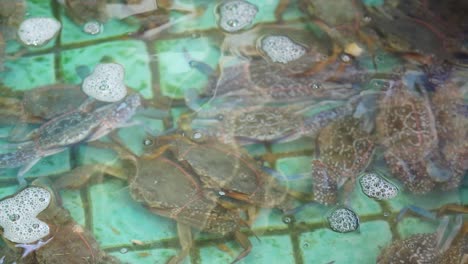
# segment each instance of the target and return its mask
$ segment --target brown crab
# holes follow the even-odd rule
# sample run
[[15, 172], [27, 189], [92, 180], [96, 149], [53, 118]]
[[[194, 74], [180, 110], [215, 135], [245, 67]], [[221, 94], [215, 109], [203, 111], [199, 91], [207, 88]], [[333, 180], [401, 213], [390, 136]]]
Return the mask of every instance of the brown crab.
[[[402, 55], [404, 58], [424, 64], [431, 64], [435, 58], [437, 61], [450, 60], [454, 60], [457, 52], [461, 50], [462, 42], [460, 37], [463, 33], [460, 24], [446, 23], [451, 20], [451, 15], [443, 19], [438, 15], [440, 10], [444, 10], [445, 3], [441, 4], [437, 10], [430, 10], [428, 4], [436, 1], [425, 1], [414, 0], [410, 1], [387, 1], [381, 6], [368, 8], [367, 15], [371, 21], [367, 25], [374, 29], [380, 38], [379, 42], [383, 44], [384, 48]], [[434, 5], [439, 6], [436, 2]]]
[[266, 173], [259, 167], [258, 162], [251, 157], [247, 152], [235, 146], [209, 140], [205, 142], [196, 143], [181, 135], [173, 135], [175, 136], [159, 137], [158, 142], [168, 142], [154, 153], [158, 154], [162, 151], [170, 151], [178, 161], [189, 165], [198, 176], [204, 188], [213, 190], [222, 196], [230, 198], [250, 204], [258, 207], [290, 209], [293, 203], [288, 196], [286, 188], [282, 186], [272, 177]]
[[[44, 239], [46, 242], [35, 244], [22, 244], [19, 246], [7, 241], [7, 246], [0, 250], [0, 259], [3, 255], [5, 263], [15, 263], [13, 262], [28, 264], [54, 264], [69, 263], [73, 264], [84, 263], [96, 264], [100, 263], [117, 264], [121, 262], [109, 255], [100, 249], [98, 243], [90, 232], [78, 224], [70, 215], [70, 213], [59, 204], [59, 198], [54, 196], [55, 192], [51, 189], [48, 182], [41, 180], [37, 180], [31, 185], [46, 189], [53, 195], [49, 207], [39, 214], [38, 218], [49, 225], [50, 229], [50, 234]], [[24, 251], [29, 251], [28, 255], [22, 257], [23, 252], [19, 249], [24, 247]]]
[[[377, 133], [380, 142], [385, 148], [384, 158], [393, 175], [402, 181], [411, 192], [423, 194], [439, 187], [445, 190], [459, 187], [466, 165], [466, 117], [460, 117], [453, 108], [453, 95], [447, 95], [446, 91], [434, 96], [435, 104], [432, 104], [428, 96], [424, 97], [410, 92], [402, 82], [397, 81], [387, 92], [381, 101], [376, 121]], [[459, 118], [465, 118], [464, 122]]]
[[[443, 218], [436, 233], [416, 234], [404, 239], [397, 240], [383, 250], [378, 257], [377, 264], [406, 263], [425, 263], [456, 264], [465, 263], [468, 259], [467, 248], [468, 250], [468, 225], [464, 223], [460, 214], [456, 219], [455, 227], [451, 230], [449, 235], [444, 240], [444, 234], [446, 231], [449, 220], [449, 218]], [[467, 208], [459, 205], [455, 207], [452, 206], [451, 210], [456, 209], [457, 212], [467, 213]]]
[[374, 148], [374, 141], [371, 135], [362, 129], [360, 120], [352, 117], [346, 117], [341, 119], [338, 119], [327, 126], [320, 131], [317, 140], [318, 158], [312, 161], [313, 165], [313, 188], [314, 200], [322, 204], [329, 205], [337, 203], [338, 189], [345, 181], [349, 181], [349, 186], [353, 186], [357, 177], [368, 165], [371, 159]]
[[[136, 201], [141, 202], [151, 211], [162, 216], [174, 219], [178, 224], [178, 232], [182, 250], [178, 255], [171, 259], [169, 263], [180, 263], [188, 253], [192, 245], [191, 228], [223, 235], [232, 234], [244, 249], [234, 261], [235, 262], [246, 256], [250, 251], [251, 245], [246, 235], [239, 230], [243, 225], [248, 226], [236, 210], [253, 204], [258, 206], [271, 207], [280, 207], [286, 203], [281, 187], [275, 185], [274, 181], [268, 178], [263, 178], [267, 175], [256, 168], [257, 164], [254, 160], [239, 152], [229, 153], [225, 150], [216, 147], [226, 148], [230, 146], [218, 144], [210, 144], [205, 147], [189, 141], [181, 136], [168, 136], [157, 138], [149, 138], [144, 141], [145, 149], [141, 157], [136, 157], [127, 150], [118, 146], [110, 145], [119, 152], [122, 159], [129, 161], [134, 169], [129, 171], [102, 166], [82, 167], [72, 172], [56, 183], [61, 187], [78, 187], [88, 180], [86, 176], [94, 175], [95, 170], [105, 171], [110, 174], [128, 180], [131, 195]], [[155, 142], [168, 143], [161, 146]]]
[[85, 101], [87, 97], [78, 86], [63, 84], [56, 84], [40, 87], [17, 94], [0, 97], [0, 116], [2, 117], [0, 123], [5, 124], [14, 124], [19, 122], [30, 123], [40, 123], [59, 115], [77, 108]]

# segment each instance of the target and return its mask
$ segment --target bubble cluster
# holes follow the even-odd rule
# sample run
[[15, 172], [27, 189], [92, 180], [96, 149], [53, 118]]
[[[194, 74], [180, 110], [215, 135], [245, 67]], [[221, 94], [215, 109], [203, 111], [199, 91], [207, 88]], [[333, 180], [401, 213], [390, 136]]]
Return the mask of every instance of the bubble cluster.
[[359, 226], [359, 219], [357, 215], [352, 211], [346, 208], [341, 208], [332, 212], [327, 218], [330, 226], [333, 231], [341, 233], [345, 233], [355, 231]]
[[393, 198], [398, 194], [398, 190], [396, 186], [375, 174], [376, 173], [367, 173], [360, 178], [360, 182], [363, 192], [368, 196], [380, 200], [385, 200]]
[[23, 21], [20, 26], [18, 30], [18, 35], [21, 41], [26, 45], [35, 46], [39, 46], [44, 45], [50, 40], [55, 37], [61, 28], [61, 23], [53, 18], [45, 18], [39, 17], [37, 18], [30, 18]]
[[235, 32], [245, 28], [251, 24], [255, 17], [259, 9], [254, 5], [245, 1], [241, 0], [233, 0], [231, 1], [227, 1], [220, 5], [218, 10], [219, 12], [219, 19], [218, 23], [220, 27], [224, 30], [228, 32]]
[[85, 78], [82, 86], [83, 92], [99, 101], [110, 102], [115, 102], [119, 101], [125, 97], [127, 93], [126, 87], [124, 83], [124, 69], [122, 65], [114, 63], [104, 63], [96, 66], [92, 74]]
[[85, 23], [83, 27], [83, 31], [88, 34], [93, 35], [99, 34], [102, 30], [102, 26], [99, 22], [95, 21], [91, 21], [86, 23]]
[[261, 39], [261, 48], [268, 56], [273, 62], [286, 63], [293, 61], [301, 57], [306, 53], [306, 49], [302, 46], [294, 42], [289, 38], [285, 36], [269, 36]]
[[20, 192], [13, 197], [4, 200], [0, 202], [0, 226], [2, 226], [4, 230], [3, 236], [14, 243], [32, 243], [48, 235], [49, 233], [49, 228], [47, 224], [36, 218], [39, 213], [48, 207], [52, 195], [45, 189], [36, 187], [30, 187]]

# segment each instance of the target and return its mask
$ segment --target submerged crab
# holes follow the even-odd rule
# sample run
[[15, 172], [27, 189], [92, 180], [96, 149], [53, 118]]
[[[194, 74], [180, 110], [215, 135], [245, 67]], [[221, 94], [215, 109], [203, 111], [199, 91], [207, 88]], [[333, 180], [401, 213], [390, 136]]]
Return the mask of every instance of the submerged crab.
[[213, 137], [227, 144], [235, 143], [244, 145], [261, 142], [286, 142], [294, 140], [302, 136], [315, 137], [321, 129], [330, 123], [345, 116], [352, 115], [356, 107], [362, 99], [366, 100], [368, 94], [362, 93], [351, 98], [347, 101], [324, 101], [317, 103], [312, 101], [304, 103], [297, 103], [292, 105], [276, 106], [260, 105], [262, 106], [251, 106], [243, 107], [237, 104], [231, 107], [221, 101], [221, 107], [218, 106], [215, 99], [212, 103], [212, 107], [204, 107], [195, 102], [189, 101], [187, 105], [193, 109], [194, 113], [188, 114], [179, 120], [179, 126], [185, 131], [192, 133], [192, 137], [202, 135], [208, 137]]
[[59, 204], [60, 199], [54, 196], [54, 191], [50, 189], [46, 183], [37, 180], [31, 185], [47, 189], [52, 195], [51, 202], [47, 209], [39, 214], [38, 218], [48, 224], [50, 228], [50, 233], [43, 241], [36, 244], [16, 244], [6, 241], [7, 247], [0, 249], [0, 256], [4, 256], [5, 263], [44, 264], [50, 264], [69, 263], [73, 264], [86, 263], [94, 264], [103, 263], [121, 263], [118, 260], [101, 250], [98, 243], [90, 232], [78, 224], [70, 215], [70, 213]]
[[[223, 235], [232, 234], [245, 250], [233, 261], [235, 262], [250, 253], [251, 245], [246, 235], [239, 230], [246, 223], [239, 215], [238, 209], [247, 207], [251, 205], [265, 207], [289, 207], [285, 190], [258, 168], [256, 162], [245, 154], [226, 145], [211, 143], [204, 145], [196, 144], [181, 136], [168, 136], [151, 139], [144, 140], [145, 149], [141, 157], [137, 157], [120, 147], [115, 147], [123, 159], [129, 161], [134, 169], [129, 171], [113, 170], [99, 166], [94, 169], [106, 170], [111, 174], [128, 180], [131, 195], [136, 201], [141, 202], [151, 211], [162, 216], [171, 218], [177, 221], [182, 250], [170, 263], [178, 263], [183, 260], [188, 253], [192, 244], [191, 227], [199, 230]], [[74, 173], [82, 174], [86, 171], [81, 169], [71, 173], [60, 181], [60, 186], [65, 187], [72, 185], [76, 187], [86, 181]], [[154, 144], [160, 141], [169, 143], [161, 146]], [[88, 170], [86, 174], [90, 176], [94, 173]]]
[[336, 204], [338, 199], [338, 189], [344, 182], [349, 181], [348, 186], [353, 186], [357, 177], [368, 165], [371, 159], [374, 148], [374, 141], [371, 135], [362, 129], [360, 120], [352, 117], [346, 117], [343, 119], [338, 119], [321, 130], [317, 139], [318, 158], [312, 161], [313, 165], [313, 188], [314, 200], [324, 205]]
[[[447, 12], [448, 6], [446, 2], [413, 0], [409, 1], [386, 1], [383, 5], [375, 7], [369, 7], [367, 14], [370, 20], [369, 27], [373, 28], [381, 38], [380, 41], [388, 49], [399, 54], [408, 59], [415, 60], [423, 64], [428, 64], [432, 63], [432, 59], [454, 61], [461, 50], [463, 41], [462, 38], [465, 25], [448, 22], [452, 20], [452, 13], [458, 13], [460, 7], [463, 11], [462, 3], [458, 3], [456, 9], [450, 11], [450, 15], [445, 17], [444, 19], [440, 17], [441, 12]], [[429, 10], [435, 6], [436, 10]]]
[[411, 192], [418, 193], [426, 193], [437, 187], [444, 189], [456, 188], [460, 184], [466, 165], [466, 117], [458, 115], [453, 107], [454, 97], [445, 91], [435, 96], [432, 104], [427, 95], [424, 97], [411, 93], [402, 82], [396, 82], [386, 93], [380, 104], [377, 120], [377, 134], [380, 142], [385, 148], [384, 157], [393, 175], [402, 181]]
[[87, 97], [76, 85], [56, 84], [41, 87], [26, 91], [20, 94], [11, 96], [4, 96], [0, 97], [0, 124], [16, 124], [20, 122], [29, 123], [41, 123], [66, 112], [68, 112], [78, 108], [83, 103]]
[[[448, 229], [449, 219], [446, 215], [440, 223], [439, 227], [435, 233], [417, 234], [411, 236], [405, 239], [401, 239], [394, 242], [383, 250], [378, 257], [377, 264], [406, 263], [429, 263], [452, 264], [466, 263], [468, 256], [467, 252], [468, 242], [468, 235], [467, 237], [468, 228], [467, 224], [463, 223], [463, 219], [460, 214], [456, 219], [454, 226], [447, 236], [444, 236]], [[456, 208], [461, 210], [466, 214], [467, 208]]]
[[24, 142], [14, 143], [16, 147], [15, 151], [0, 154], [0, 168], [14, 168], [21, 167], [17, 176], [18, 180], [21, 185], [26, 185], [24, 174], [35, 164], [42, 158], [48, 156], [61, 152], [70, 146], [82, 142], [87, 142], [95, 140], [122, 126], [133, 125], [130, 121], [137, 109], [141, 104], [140, 98], [138, 94], [134, 94], [126, 97], [122, 101], [100, 107], [92, 111], [88, 110], [90, 103], [86, 102], [78, 109], [58, 116], [42, 125], [38, 128], [30, 133]]

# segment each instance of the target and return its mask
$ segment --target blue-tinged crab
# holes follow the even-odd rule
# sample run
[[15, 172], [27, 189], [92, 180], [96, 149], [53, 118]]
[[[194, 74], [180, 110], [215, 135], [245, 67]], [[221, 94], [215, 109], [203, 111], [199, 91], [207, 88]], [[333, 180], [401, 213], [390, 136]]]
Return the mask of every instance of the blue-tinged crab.
[[55, 196], [55, 192], [50, 188], [49, 183], [36, 180], [32, 185], [38, 187], [44, 188], [52, 194], [51, 202], [47, 208], [37, 216], [38, 218], [49, 225], [50, 229], [50, 234], [45, 238], [33, 244], [17, 244], [4, 240], [7, 246], [0, 249], [0, 259], [7, 263], [40, 264], [60, 264], [67, 263], [74, 264], [85, 263], [96, 264], [100, 263], [117, 264], [121, 262], [100, 249], [99, 244], [90, 232], [81, 226], [71, 217], [69, 212], [60, 205], [60, 198]]
[[[191, 60], [190, 64], [211, 77], [201, 97], [220, 98], [226, 100], [237, 100], [249, 105], [255, 105], [267, 103], [277, 103], [307, 101], [322, 99], [339, 100], [348, 99], [360, 91], [354, 87], [366, 82], [375, 77], [388, 77], [393, 74], [373, 74], [363, 69], [346, 54], [344, 63], [340, 58], [330, 59], [334, 62], [319, 65], [313, 56], [306, 56], [286, 64], [268, 62], [262, 58], [258, 58], [247, 61], [242, 61], [234, 65], [223, 68], [219, 75], [205, 64]], [[189, 91], [186, 95], [186, 101], [195, 100], [199, 95]], [[312, 67], [310, 65], [315, 65], [313, 74], [309, 72], [303, 73]]]
[[377, 135], [380, 144], [384, 146], [384, 157], [389, 168], [393, 175], [404, 183], [409, 190], [414, 193], [426, 193], [438, 187], [445, 190], [456, 188], [460, 183], [466, 168], [467, 153], [466, 116], [457, 114], [456, 105], [461, 100], [458, 93], [453, 94], [454, 90], [441, 91], [430, 98], [427, 94], [423, 96], [411, 92], [401, 81], [397, 81], [386, 91], [385, 96], [381, 99], [376, 121]]
[[[302, 136], [315, 137], [321, 129], [330, 123], [345, 116], [352, 115], [356, 107], [367, 95], [361, 94], [355, 96], [344, 102], [340, 101], [326, 101], [315, 103], [312, 101], [304, 103], [297, 103], [292, 105], [274, 106], [263, 105], [242, 107], [242, 104], [229, 107], [225, 104], [221, 102], [221, 106], [217, 105], [216, 101], [211, 101], [212, 107], [204, 107], [196, 102], [189, 101], [188, 104], [195, 112], [187, 115], [180, 119], [179, 126], [185, 131], [191, 133], [192, 138], [197, 136], [214, 137], [226, 144], [236, 143], [241, 145], [262, 142], [286, 142], [294, 140]], [[320, 110], [322, 107], [322, 111], [310, 116], [309, 112]]]
[[58, 116], [43, 124], [27, 136], [25, 141], [20, 143], [14, 143], [12, 147], [16, 147], [15, 151], [0, 154], [0, 168], [12, 168], [21, 167], [17, 176], [18, 180], [21, 185], [25, 185], [24, 174], [36, 163], [42, 158], [48, 156], [58, 153], [75, 144], [96, 140], [117, 128], [135, 124], [129, 122], [132, 117], [141, 103], [139, 94], [134, 94], [126, 97], [122, 101], [100, 107], [94, 110], [88, 109], [92, 103], [86, 102], [78, 109]]
[[[468, 259], [468, 226], [463, 221], [462, 215], [458, 215], [455, 219], [453, 227], [449, 228], [450, 217], [446, 216], [443, 217], [436, 232], [432, 233], [416, 234], [404, 239], [400, 239], [395, 241], [381, 252], [377, 259], [377, 264], [408, 263], [421, 263], [454, 264], [466, 263]], [[467, 208], [460, 206], [454, 207], [452, 206], [451, 210], [456, 209], [460, 213], [467, 213]]]

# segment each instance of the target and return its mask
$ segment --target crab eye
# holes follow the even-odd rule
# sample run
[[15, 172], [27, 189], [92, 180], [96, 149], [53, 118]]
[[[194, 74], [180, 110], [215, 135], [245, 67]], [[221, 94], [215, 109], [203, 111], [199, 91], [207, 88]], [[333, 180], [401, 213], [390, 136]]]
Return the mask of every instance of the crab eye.
[[216, 117], [217, 120], [222, 121], [224, 119], [224, 115], [222, 114], [218, 114]]
[[340, 60], [345, 63], [347, 63], [351, 62], [352, 58], [349, 54], [344, 53], [340, 55]]
[[151, 146], [153, 144], [153, 140], [149, 139], [144, 139], [143, 141], [143, 145], [146, 146]]
[[193, 139], [191, 140], [195, 140], [197, 141], [202, 139], [203, 138], [203, 134], [199, 131], [195, 131], [194, 133], [193, 131], [191, 138]]

